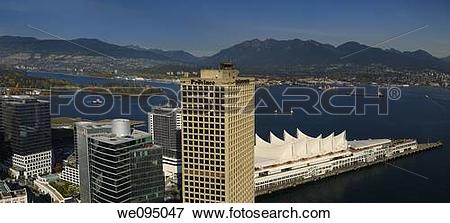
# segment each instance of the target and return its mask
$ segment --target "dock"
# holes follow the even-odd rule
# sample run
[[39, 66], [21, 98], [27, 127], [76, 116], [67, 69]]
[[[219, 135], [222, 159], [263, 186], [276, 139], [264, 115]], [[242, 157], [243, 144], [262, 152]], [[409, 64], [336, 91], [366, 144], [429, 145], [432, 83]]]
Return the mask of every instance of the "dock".
[[299, 185], [320, 180], [326, 178], [342, 174], [348, 172], [360, 169], [362, 168], [379, 164], [405, 156], [421, 152], [432, 149], [436, 149], [442, 147], [443, 143], [439, 141], [436, 142], [417, 144], [417, 149], [413, 149], [409, 150], [386, 157], [374, 160], [375, 161], [361, 163], [351, 166], [344, 168], [337, 169], [328, 172], [324, 174], [308, 178], [304, 178], [300, 177], [296, 179], [292, 182], [285, 184], [281, 184], [267, 188], [263, 190], [259, 190], [255, 191], [255, 196], [259, 196], [272, 193], [277, 191], [295, 187]]

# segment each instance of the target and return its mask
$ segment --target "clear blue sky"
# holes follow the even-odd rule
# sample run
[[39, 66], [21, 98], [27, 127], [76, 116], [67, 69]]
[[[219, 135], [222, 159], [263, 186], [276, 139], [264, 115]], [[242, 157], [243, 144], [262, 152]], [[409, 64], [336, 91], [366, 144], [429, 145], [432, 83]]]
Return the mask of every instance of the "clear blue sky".
[[360, 0], [338, 1], [321, 1], [229, 0], [225, 1], [205, 0], [144, 0], [140, 1], [94, 0], [0, 0], [0, 35], [10, 35], [33, 36], [40, 38], [53, 38], [28, 27], [30, 25], [68, 39], [81, 37], [96, 38], [122, 45], [135, 44], [145, 47], [168, 49], [182, 49], [197, 55], [210, 55], [221, 49], [246, 40], [256, 38], [264, 39], [268, 38], [283, 39], [299, 38], [304, 40], [311, 39], [335, 45], [354, 40], [368, 45], [372, 45], [414, 29], [428, 25], [427, 27], [379, 46], [385, 48], [396, 48], [402, 50], [424, 49], [438, 57], [450, 55], [450, 1], [403, 1], [389, 0], [367, 1]]

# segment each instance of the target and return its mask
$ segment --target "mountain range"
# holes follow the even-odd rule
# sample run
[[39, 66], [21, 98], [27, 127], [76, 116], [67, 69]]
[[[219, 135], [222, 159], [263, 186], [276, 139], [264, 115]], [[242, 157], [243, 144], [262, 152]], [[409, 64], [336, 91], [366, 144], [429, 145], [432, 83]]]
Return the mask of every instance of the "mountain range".
[[437, 58], [423, 50], [401, 52], [395, 49], [384, 49], [372, 47], [351, 41], [338, 46], [322, 43], [312, 40], [302, 40], [298, 39], [284, 40], [267, 39], [263, 40], [256, 39], [245, 41], [222, 50], [212, 56], [198, 57], [181, 50], [168, 51], [159, 49], [148, 49], [133, 45], [121, 46], [96, 39], [81, 38], [70, 40], [42, 40], [31, 37], [0, 36], [0, 58], [19, 53], [37, 53], [42, 55], [51, 54], [98, 56], [105, 55], [116, 58], [141, 58], [168, 63], [173, 63], [200, 66], [198, 67], [215, 66], [224, 61], [230, 61], [236, 64], [239, 69], [262, 72], [276, 72], [299, 69], [305, 66], [316, 66], [338, 64], [353, 64], [365, 66], [373, 64], [379, 64], [394, 68], [417, 69], [432, 69], [441, 71], [450, 72], [450, 56], [445, 58]]
[[246, 41], [223, 50], [213, 56], [206, 58], [207, 64], [213, 64], [225, 60], [230, 60], [237, 64], [238, 67], [252, 68], [273, 69], [293, 68], [304, 65], [354, 64], [361, 65], [380, 64], [395, 68], [426, 69], [434, 69], [442, 71], [450, 71], [450, 63], [435, 57], [423, 50], [419, 50], [411, 52], [407, 51], [403, 52], [393, 49], [383, 49], [370, 47], [353, 41], [345, 43], [336, 47], [329, 44], [324, 44], [316, 41], [310, 40], [305, 41], [297, 39], [289, 40], [280, 40], [268, 39], [263, 41], [255, 39]]
[[441, 59], [445, 61], [449, 63], [450, 63], [450, 56], [448, 56]]

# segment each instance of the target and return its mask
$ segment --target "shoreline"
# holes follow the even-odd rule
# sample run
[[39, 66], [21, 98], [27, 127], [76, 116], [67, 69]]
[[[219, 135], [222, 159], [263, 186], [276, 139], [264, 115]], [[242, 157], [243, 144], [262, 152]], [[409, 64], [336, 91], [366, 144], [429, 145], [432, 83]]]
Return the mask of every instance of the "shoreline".
[[[86, 73], [80, 74], [68, 73], [64, 72], [40, 71], [24, 70], [25, 73], [36, 73], [51, 74], [69, 76], [74, 77], [78, 77], [91, 78], [107, 80], [116, 80], [134, 82], [132, 81], [147, 82], [157, 82], [170, 84], [173, 83], [179, 83], [179, 81], [178, 80], [170, 79], [153, 79], [133, 80], [129, 80], [120, 78], [110, 77], [97, 76], [93, 75], [85, 74]], [[48, 79], [49, 78], [41, 77], [42, 78]]]
[[[288, 81], [276, 78], [271, 78], [273, 79], [268, 79], [266, 83], [260, 83], [256, 85], [259, 87], [286, 86], [286, 85], [297, 86], [319, 86], [328, 85], [332, 87], [342, 87], [361, 86], [384, 87], [395, 87], [404, 88], [421, 87], [425, 87], [443, 89], [450, 89], [450, 86], [444, 87], [445, 86], [423, 85], [394, 84], [380, 83], [375, 85], [371, 83], [346, 83], [349, 85], [341, 85], [325, 83], [319, 83], [313, 84], [305, 82], [300, 82], [292, 83]], [[142, 82], [151, 82], [167, 84], [179, 84], [179, 81], [176, 79], [149, 79], [145, 78], [142, 80], [129, 80], [121, 78], [109, 77], [105, 77], [86, 74], [78, 74], [62, 72], [56, 71], [57, 72], [47, 71], [39, 71], [25, 70], [26, 73], [38, 73], [49, 74], [62, 75], [74, 77], [79, 77], [100, 79], [107, 80], [114, 80], [131, 82], [135, 81]], [[257, 75], [252, 75], [257, 79], [266, 79]], [[296, 76], [294, 76], [288, 77], [286, 78], [292, 78]], [[308, 76], [303, 77], [308, 79]], [[47, 79], [49, 78], [41, 77]]]

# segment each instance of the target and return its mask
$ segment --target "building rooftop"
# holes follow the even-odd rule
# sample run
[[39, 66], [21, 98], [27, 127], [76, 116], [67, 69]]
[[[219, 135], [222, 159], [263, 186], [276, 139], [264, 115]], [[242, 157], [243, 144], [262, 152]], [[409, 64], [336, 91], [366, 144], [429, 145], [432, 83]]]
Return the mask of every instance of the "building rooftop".
[[[52, 118], [52, 127], [69, 126], [76, 125], [89, 128], [91, 129], [110, 128], [112, 127], [112, 119], [107, 119], [95, 121], [85, 120], [78, 118], [72, 118], [64, 117], [62, 118]], [[133, 120], [129, 120], [132, 127], [138, 127], [143, 125], [146, 123], [143, 121]]]
[[74, 123], [78, 126], [81, 126], [92, 129], [105, 128], [111, 128], [111, 122], [95, 122], [81, 121], [83, 122], [78, 122]]
[[28, 95], [12, 95], [10, 96], [4, 96], [5, 98], [20, 99], [31, 99], [32, 97]]
[[12, 197], [26, 196], [26, 189], [24, 188], [16, 190], [11, 191], [6, 182], [2, 181], [0, 181], [0, 201], [1, 199], [14, 198]]
[[35, 97], [27, 95], [4, 95], [6, 96], [1, 96], [0, 99], [2, 99], [6, 102], [12, 104], [18, 104], [35, 103], [37, 102], [42, 103], [50, 103], [47, 101], [38, 99]]
[[37, 177], [40, 178], [44, 181], [47, 182], [53, 182], [59, 180], [60, 176], [59, 178], [59, 175], [55, 174], [49, 174], [41, 176]]
[[192, 84], [209, 85], [232, 84], [247, 83], [254, 82], [255, 79], [251, 77], [239, 77], [239, 71], [234, 68], [233, 64], [229, 63], [222, 63], [218, 69], [204, 69], [200, 70], [200, 77], [185, 77], [181, 78], [181, 83], [187, 84], [188, 83]]
[[255, 166], [258, 167], [264, 167], [272, 165], [274, 165], [275, 162], [276, 164], [276, 160], [268, 158], [255, 156]]
[[177, 112], [181, 112], [181, 108], [177, 107], [172, 107], [163, 106], [159, 107], [156, 107], [150, 112], [158, 114], [163, 114]]
[[366, 140], [358, 140], [348, 141], [349, 147], [353, 149], [363, 149], [376, 146], [385, 144], [390, 143], [393, 141], [389, 139], [368, 139]]
[[120, 144], [138, 139], [151, 136], [150, 135], [150, 134], [146, 132], [138, 130], [133, 130], [131, 134], [127, 136], [118, 137], [117, 135], [111, 133], [107, 134], [103, 134], [94, 136], [92, 138], [99, 141], [110, 144], [117, 145], [115, 144]]

